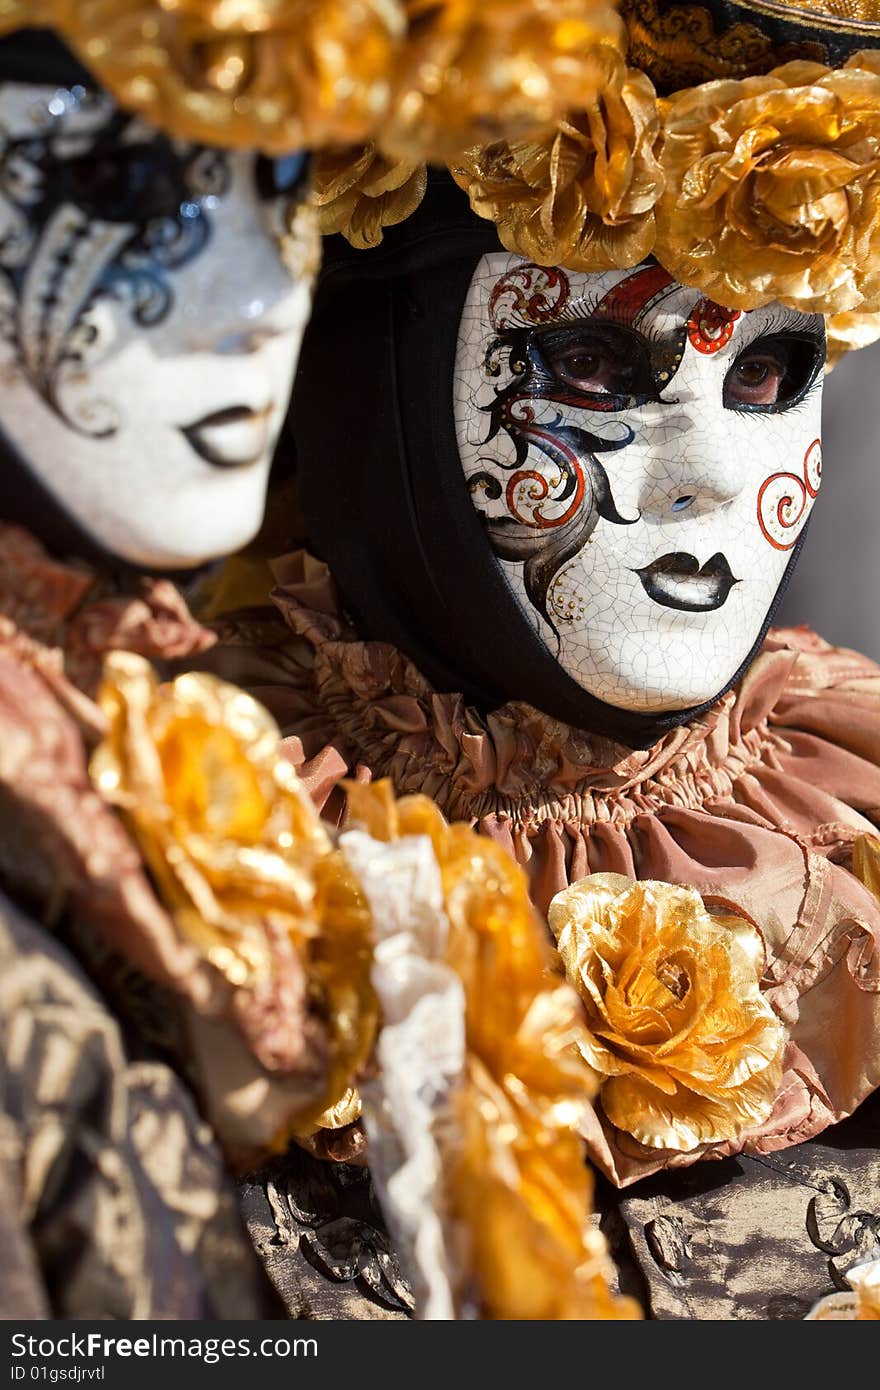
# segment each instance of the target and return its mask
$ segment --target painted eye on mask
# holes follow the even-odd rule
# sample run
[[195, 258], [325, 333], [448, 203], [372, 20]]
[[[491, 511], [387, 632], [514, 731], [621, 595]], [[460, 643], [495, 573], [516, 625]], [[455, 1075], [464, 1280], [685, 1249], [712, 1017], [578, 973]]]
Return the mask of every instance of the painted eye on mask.
[[655, 395], [646, 345], [640, 335], [619, 325], [586, 323], [553, 330], [540, 335], [538, 343], [542, 361], [551, 374], [564, 385], [590, 397], [641, 398]]
[[823, 362], [822, 342], [811, 335], [795, 334], [777, 334], [762, 336], [742, 351], [727, 372], [723, 389], [723, 405], [729, 409], [776, 412], [790, 408], [801, 400], [815, 380]]
[[194, 195], [185, 160], [175, 152], [170, 142], [158, 138], [152, 141], [127, 144], [106, 142], [80, 158], [47, 162], [44, 171], [47, 190], [56, 203], [69, 201], [91, 216], [106, 222], [141, 224], [178, 215], [183, 205], [189, 205]]

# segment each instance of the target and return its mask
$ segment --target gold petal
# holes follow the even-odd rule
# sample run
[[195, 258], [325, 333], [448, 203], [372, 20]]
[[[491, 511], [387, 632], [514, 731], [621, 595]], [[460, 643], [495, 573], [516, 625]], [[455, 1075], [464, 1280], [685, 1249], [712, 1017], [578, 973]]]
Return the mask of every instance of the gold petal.
[[317, 209], [320, 228], [325, 235], [340, 232], [355, 248], [364, 249], [378, 245], [382, 240], [384, 228], [402, 222], [418, 207], [424, 196], [427, 180], [426, 167], [408, 161], [388, 159], [373, 145], [316, 155], [313, 162], [312, 199]]

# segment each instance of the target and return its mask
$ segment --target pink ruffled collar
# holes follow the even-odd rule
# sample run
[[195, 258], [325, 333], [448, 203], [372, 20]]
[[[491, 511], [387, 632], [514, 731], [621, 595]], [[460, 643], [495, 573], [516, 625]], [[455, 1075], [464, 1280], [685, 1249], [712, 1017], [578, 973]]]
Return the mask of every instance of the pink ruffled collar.
[[772, 634], [744, 681], [702, 717], [669, 733], [650, 749], [636, 751], [557, 721], [522, 702], [510, 702], [484, 715], [455, 693], [437, 693], [408, 658], [387, 643], [359, 640], [342, 615], [329, 569], [302, 550], [273, 563], [277, 584], [271, 597], [291, 629], [311, 647], [310, 676], [318, 709], [327, 717], [326, 735], [349, 762], [368, 765], [373, 776], [391, 776], [399, 793], [427, 792], [450, 817], [479, 820], [489, 814], [505, 816], [525, 828], [550, 818], [577, 822], [620, 821], [667, 806], [698, 807], [726, 795], [742, 772], [764, 759], [774, 736], [768, 718], [798, 659], [819, 640], [806, 631]]
[[216, 635], [193, 618], [179, 592], [167, 579], [133, 578], [129, 593], [83, 566], [57, 560], [25, 529], [0, 522], [0, 615], [28, 639], [61, 651], [66, 677], [80, 690], [94, 694], [106, 652], [119, 649], [133, 651], [155, 661], [189, 658], [215, 645]]

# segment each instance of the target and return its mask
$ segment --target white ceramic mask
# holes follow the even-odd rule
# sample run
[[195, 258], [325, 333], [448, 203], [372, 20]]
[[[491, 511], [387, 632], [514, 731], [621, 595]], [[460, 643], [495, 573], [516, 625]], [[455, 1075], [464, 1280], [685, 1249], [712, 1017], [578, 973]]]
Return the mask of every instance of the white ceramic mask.
[[[247, 153], [227, 153], [171, 141], [121, 112], [106, 95], [19, 84], [0, 85], [0, 429], [26, 467], [76, 523], [106, 551], [148, 568], [184, 568], [233, 550], [250, 540], [260, 524], [271, 457], [280, 432], [310, 301], [317, 235], [301, 208], [291, 233], [286, 216], [302, 192], [298, 157], [280, 168]], [[302, 274], [294, 275], [281, 257], [284, 236], [289, 264], [299, 259]]]
[[504, 252], [483, 255], [471, 282], [460, 325], [454, 391], [457, 444], [474, 505], [484, 515], [489, 539], [520, 603], [565, 671], [591, 695], [618, 708], [640, 712], [686, 709], [713, 698], [739, 670], [761, 632], [818, 490], [821, 474], [820, 415], [824, 345], [822, 320], [775, 305], [745, 314], [729, 313], [675, 282], [656, 264], [593, 276], [539, 267]]

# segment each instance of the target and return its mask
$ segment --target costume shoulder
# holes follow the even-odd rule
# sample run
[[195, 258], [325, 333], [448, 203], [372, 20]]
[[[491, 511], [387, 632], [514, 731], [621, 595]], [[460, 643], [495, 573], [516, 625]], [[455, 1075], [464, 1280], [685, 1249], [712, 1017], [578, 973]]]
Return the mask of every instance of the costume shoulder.
[[0, 1162], [0, 1224], [5, 1238], [4, 1309], [5, 1316], [79, 1318], [268, 1318], [281, 1313], [247, 1240], [221, 1157], [186, 1088], [164, 1063], [130, 1057], [119, 1024], [64, 947], [0, 896], [0, 1037], [6, 1063], [0, 1095], [0, 1119], [5, 1135]]

